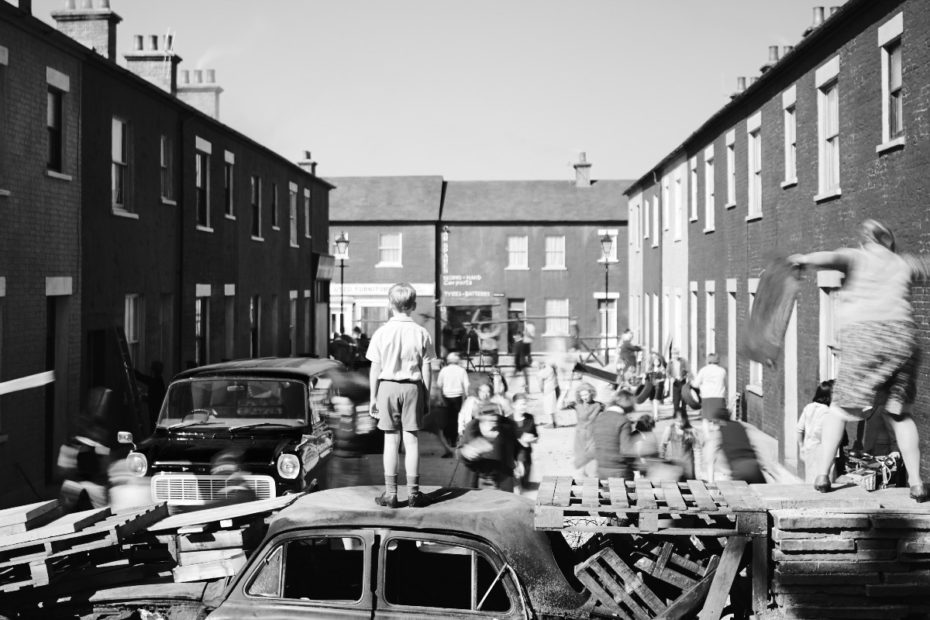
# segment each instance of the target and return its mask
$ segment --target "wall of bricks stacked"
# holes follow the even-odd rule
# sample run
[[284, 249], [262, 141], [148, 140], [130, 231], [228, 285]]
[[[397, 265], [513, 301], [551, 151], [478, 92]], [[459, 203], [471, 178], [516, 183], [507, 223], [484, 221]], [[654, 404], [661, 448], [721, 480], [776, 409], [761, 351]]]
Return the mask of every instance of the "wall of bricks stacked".
[[[59, 360], [67, 371], [56, 376], [57, 385], [75, 409], [46, 410], [46, 393], [53, 393], [54, 388], [36, 388], [0, 396], [0, 505], [35, 501], [30, 486], [41, 494], [52, 480], [57, 447], [66, 436], [70, 421], [65, 415], [77, 409], [81, 339], [79, 333], [81, 306], [79, 224], [81, 186], [79, 153], [80, 103], [83, 90], [81, 64], [70, 52], [35, 37], [31, 30], [19, 27], [24, 18], [18, 10], [7, 3], [0, 3], [0, 43], [8, 50], [8, 65], [0, 65], [0, 189], [7, 190], [9, 195], [0, 195], [0, 277], [5, 278], [6, 297], [0, 298], [0, 382], [50, 370], [47, 351], [49, 299], [46, 295], [46, 278], [72, 278], [72, 294], [62, 303], [67, 304], [65, 328], [59, 335], [67, 347], [67, 360]], [[48, 86], [46, 73], [48, 66], [70, 77], [70, 89], [63, 97], [63, 170], [72, 180], [50, 177], [46, 171], [47, 154], [46, 101]]]

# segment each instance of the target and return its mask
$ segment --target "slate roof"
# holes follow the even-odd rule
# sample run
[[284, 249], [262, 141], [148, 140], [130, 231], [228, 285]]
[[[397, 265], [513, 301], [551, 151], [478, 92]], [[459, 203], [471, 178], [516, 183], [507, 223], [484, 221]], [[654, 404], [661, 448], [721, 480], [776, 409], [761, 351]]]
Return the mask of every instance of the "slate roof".
[[574, 181], [534, 180], [519, 181], [449, 181], [447, 187], [442, 216], [444, 222], [567, 221], [625, 221], [627, 214], [627, 198], [623, 191], [633, 182], [622, 180], [597, 180], [589, 187], [576, 187]]
[[330, 222], [378, 221], [427, 221], [434, 222], [439, 219], [442, 198], [443, 178], [437, 175], [433, 176], [330, 177], [326, 179], [337, 187], [329, 193]]

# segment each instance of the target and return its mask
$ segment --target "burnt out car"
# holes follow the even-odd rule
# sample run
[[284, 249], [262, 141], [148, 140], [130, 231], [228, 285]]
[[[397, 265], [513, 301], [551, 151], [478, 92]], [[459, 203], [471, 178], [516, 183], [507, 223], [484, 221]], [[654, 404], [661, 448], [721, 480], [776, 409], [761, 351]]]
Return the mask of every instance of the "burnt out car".
[[390, 509], [377, 506], [373, 499], [381, 487], [344, 487], [301, 496], [273, 518], [264, 541], [232, 583], [217, 596], [203, 601], [211, 619], [268, 618], [568, 618], [589, 617], [585, 607], [588, 598], [572, 575], [572, 554], [561, 534], [534, 530], [532, 500], [501, 491], [442, 488], [425, 489], [432, 503], [427, 507]]
[[[127, 457], [128, 468], [134, 475], [151, 477], [152, 500], [175, 506], [196, 506], [237, 499], [261, 499], [326, 487], [327, 462], [333, 450], [333, 434], [326, 424], [332, 374], [342, 372], [343, 365], [334, 360], [310, 358], [263, 358], [232, 361], [190, 369], [177, 375], [168, 387], [153, 434], [133, 448]], [[122, 432], [119, 441], [132, 443], [131, 433]]]

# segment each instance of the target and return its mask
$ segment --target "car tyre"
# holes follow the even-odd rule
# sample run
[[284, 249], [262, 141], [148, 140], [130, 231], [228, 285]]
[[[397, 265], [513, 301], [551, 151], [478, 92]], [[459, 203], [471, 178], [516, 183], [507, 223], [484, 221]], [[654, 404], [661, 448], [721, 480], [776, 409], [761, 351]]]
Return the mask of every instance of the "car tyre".
[[682, 399], [688, 407], [694, 410], [701, 410], [701, 397], [698, 389], [691, 386], [689, 382], [681, 385], [681, 393]]
[[650, 378], [646, 378], [643, 383], [639, 385], [634, 393], [634, 396], [636, 403], [641, 404], [645, 402], [651, 398], [654, 391], [654, 387]]

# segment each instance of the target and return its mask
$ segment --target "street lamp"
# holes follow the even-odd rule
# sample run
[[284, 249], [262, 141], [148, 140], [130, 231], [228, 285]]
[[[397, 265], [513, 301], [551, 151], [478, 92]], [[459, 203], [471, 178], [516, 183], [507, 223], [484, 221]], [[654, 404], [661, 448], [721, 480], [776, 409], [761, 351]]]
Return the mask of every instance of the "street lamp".
[[609, 261], [613, 244], [613, 237], [606, 233], [599, 239], [602, 252], [602, 257], [605, 269], [604, 292], [604, 309], [603, 326], [605, 338], [604, 342], [605, 350], [605, 363], [609, 362], [609, 346], [607, 341], [607, 337], [609, 333], [608, 317], [609, 317], [608, 287], [609, 277]]
[[346, 231], [342, 231], [339, 236], [335, 239], [335, 245], [336, 247], [335, 256], [340, 262], [340, 335], [345, 334], [344, 315], [345, 311], [344, 304], [344, 275], [345, 261], [349, 258], [348, 253], [349, 239]]

